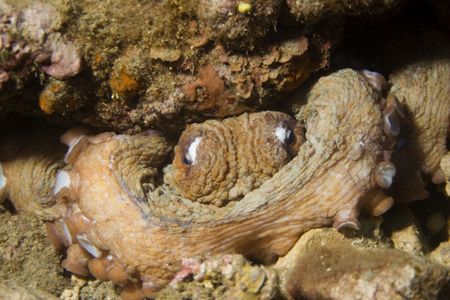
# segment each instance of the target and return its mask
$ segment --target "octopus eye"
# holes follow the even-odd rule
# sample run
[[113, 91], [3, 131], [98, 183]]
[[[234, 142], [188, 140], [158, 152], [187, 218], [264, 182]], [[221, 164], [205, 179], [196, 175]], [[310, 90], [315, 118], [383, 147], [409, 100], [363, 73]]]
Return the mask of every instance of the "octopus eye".
[[183, 162], [188, 165], [191, 165], [196, 163], [197, 149], [201, 141], [201, 137], [197, 137], [188, 145], [187, 150], [183, 158]]
[[294, 143], [295, 141], [295, 135], [293, 131], [287, 126], [283, 125], [281, 125], [276, 128], [275, 133], [276, 137], [285, 145], [288, 146]]
[[289, 129], [288, 132], [287, 140], [286, 141], [286, 145], [290, 145], [294, 143], [295, 141], [295, 136], [292, 130]]

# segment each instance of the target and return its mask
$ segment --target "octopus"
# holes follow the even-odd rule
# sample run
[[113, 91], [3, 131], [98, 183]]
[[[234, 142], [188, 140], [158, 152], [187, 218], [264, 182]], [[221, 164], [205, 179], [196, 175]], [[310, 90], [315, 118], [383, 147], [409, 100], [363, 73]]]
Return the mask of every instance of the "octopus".
[[[392, 101], [384, 101], [382, 93], [386, 83], [380, 74], [344, 69], [319, 79], [299, 102], [299, 108], [294, 118], [285, 113], [270, 111], [246, 114], [222, 120], [212, 120], [188, 126], [175, 147], [172, 163], [164, 167], [172, 152], [172, 146], [164, 136], [151, 130], [135, 135], [114, 134], [110, 132], [94, 134], [83, 128], [73, 128], [59, 138], [68, 148], [65, 154], [54, 150], [58, 132], [41, 131], [40, 136], [47, 136], [50, 142], [25, 134], [14, 140], [2, 141], [10, 151], [1, 151], [0, 199], [8, 198], [20, 210], [29, 210], [45, 216], [48, 235], [56, 247], [68, 251], [62, 264], [67, 270], [82, 276], [92, 275], [101, 280], [110, 280], [124, 287], [122, 299], [140, 299], [153, 295], [172, 279], [181, 266], [181, 259], [205, 255], [238, 253], [264, 263], [270, 263], [290, 250], [301, 234], [313, 228], [331, 226], [338, 229], [359, 227], [358, 219], [362, 209], [373, 215], [380, 215], [390, 208], [394, 200], [382, 192], [392, 184], [396, 168], [390, 160], [394, 139], [390, 134], [397, 130], [393, 121], [401, 111]], [[11, 148], [18, 143], [31, 146], [23, 153]]]
[[400, 201], [411, 201], [424, 199], [428, 198], [428, 192], [425, 188], [424, 176], [431, 178], [432, 183], [439, 184], [447, 182], [447, 194], [450, 195], [449, 179], [450, 173], [448, 159], [449, 153], [447, 141], [450, 136], [450, 61], [449, 56], [440, 54], [431, 59], [427, 59], [403, 66], [394, 71], [389, 77], [390, 93], [390, 98], [401, 104], [404, 108], [403, 113], [404, 117], [402, 128], [402, 136], [399, 143], [398, 152], [395, 156], [394, 162], [398, 169], [398, 181], [394, 188], [395, 197]]

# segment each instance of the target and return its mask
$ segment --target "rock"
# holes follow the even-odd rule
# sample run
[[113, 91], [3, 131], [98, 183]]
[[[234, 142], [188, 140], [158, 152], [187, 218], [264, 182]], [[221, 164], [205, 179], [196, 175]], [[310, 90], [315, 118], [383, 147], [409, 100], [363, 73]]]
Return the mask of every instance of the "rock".
[[282, 1], [276, 0], [245, 1], [229, 0], [222, 1], [212, 0], [200, 0], [198, 8], [199, 18], [207, 25], [212, 35], [219, 39], [228, 47], [243, 50], [252, 50], [258, 47], [267, 35], [273, 32], [276, 23], [282, 6]]
[[274, 268], [281, 270], [291, 265], [297, 259], [297, 255], [303, 251], [303, 248], [320, 244], [321, 245], [331, 244], [350, 243], [354, 246], [360, 248], [392, 248], [393, 246], [392, 242], [386, 237], [381, 229], [382, 217], [375, 217], [370, 219], [364, 218], [360, 218], [360, 230], [344, 229], [340, 232], [332, 228], [320, 228], [310, 230], [301, 236], [299, 240], [289, 252], [288, 254], [278, 260]]
[[429, 254], [429, 258], [434, 261], [441, 264], [445, 265], [450, 268], [450, 216], [447, 220], [447, 240], [443, 241]]
[[388, 212], [385, 217], [386, 222], [383, 226], [394, 245], [394, 248], [398, 249], [417, 255], [423, 255], [430, 251], [429, 243], [424, 234], [420, 224], [410, 209], [405, 205], [399, 205]]
[[288, 0], [287, 2], [291, 12], [298, 19], [306, 23], [314, 23], [324, 19], [327, 17], [330, 19], [347, 16], [374, 15], [380, 14], [394, 8], [398, 8], [401, 4], [407, 2], [403, 0], [387, 0], [383, 1], [369, 0], [356, 0], [338, 1], [316, 0]]
[[[47, 238], [44, 225], [37, 217], [24, 214], [19, 216], [17, 215], [12, 215], [8, 212], [2, 212], [0, 215], [0, 281], [7, 280], [10, 282], [16, 282], [25, 287], [31, 287], [34, 289], [39, 289], [54, 295], [59, 295], [67, 287], [71, 285], [69, 278], [63, 276], [63, 270], [60, 265], [60, 257]], [[1, 299], [10, 299], [1, 297]]]
[[233, 299], [273, 299], [278, 295], [277, 276], [275, 271], [271, 268], [263, 266], [254, 265], [240, 255], [226, 255], [208, 258], [206, 260], [198, 258], [184, 259], [182, 268], [173, 279], [172, 283], [158, 293], [156, 299]]
[[87, 280], [79, 278], [74, 275], [73, 274], [72, 278], [73, 287], [64, 290], [59, 298], [62, 300], [96, 299], [113, 300], [119, 300], [120, 298], [119, 294], [117, 293], [116, 288], [112, 282], [103, 282], [99, 280]]
[[447, 241], [440, 243], [438, 247], [433, 250], [429, 255], [429, 258], [433, 261], [444, 265], [450, 268], [450, 240], [447, 240]]
[[311, 231], [303, 236], [291, 252], [277, 263], [275, 267], [280, 273], [281, 288], [285, 296], [289, 299], [444, 299], [450, 292], [450, 269], [431, 262], [424, 258], [417, 257], [400, 250], [394, 249], [361, 248], [353, 246], [351, 242], [339, 237], [339, 233], [325, 233], [320, 229]]
[[40, 290], [31, 288], [26, 288], [15, 283], [7, 282], [0, 282], [0, 299], [17, 300], [57, 300], [58, 298], [50, 294]]
[[46, 114], [49, 119], [64, 124], [76, 122], [94, 127], [137, 132], [147, 128], [157, 127], [166, 131], [179, 131], [188, 123], [203, 120], [207, 117], [224, 117], [252, 111], [267, 103], [273, 103], [305, 81], [311, 73], [327, 66], [329, 52], [336, 38], [324, 33], [304, 34], [303, 30], [296, 30], [295, 34], [276, 32], [282, 0], [266, 0], [252, 3], [244, 1], [167, 1], [145, 2], [134, 0], [123, 2], [106, 1], [101, 3], [46, 0], [36, 4], [34, 0], [12, 1], [0, 0], [0, 9], [3, 13], [0, 22], [0, 113], [16, 112], [41, 116]]

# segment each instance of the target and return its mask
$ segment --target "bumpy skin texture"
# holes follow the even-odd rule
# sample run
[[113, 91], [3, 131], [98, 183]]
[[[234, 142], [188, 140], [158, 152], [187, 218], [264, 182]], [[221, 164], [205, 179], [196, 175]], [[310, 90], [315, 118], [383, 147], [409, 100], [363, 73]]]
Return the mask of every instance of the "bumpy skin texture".
[[37, 289], [29, 288], [24, 287], [17, 284], [11, 283], [6, 284], [2, 282], [0, 285], [0, 296], [2, 299], [21, 300], [58, 300], [59, 298], [54, 296], [50, 294]]
[[[62, 215], [65, 209], [65, 205], [56, 202], [52, 190], [55, 184], [55, 176], [57, 171], [65, 165], [63, 161], [65, 151], [65, 147], [59, 143], [57, 137], [65, 131], [54, 127], [46, 126], [38, 123], [31, 127], [26, 128], [19, 123], [11, 123], [5, 121], [0, 123], [1, 128], [5, 130], [0, 138], [0, 202], [7, 198], [11, 200], [17, 210], [30, 213], [35, 214], [45, 219], [51, 219], [58, 215]], [[27, 135], [26, 139], [22, 138]]]
[[440, 167], [442, 170], [444, 174], [446, 183], [446, 192], [449, 197], [450, 195], [450, 152], [449, 152], [444, 156], [443, 156], [440, 163]]
[[[303, 132], [295, 120], [287, 114], [274, 112], [261, 112], [263, 113], [244, 114], [236, 118], [230, 118], [223, 121], [210, 120], [200, 124], [190, 125], [183, 133], [175, 150], [175, 155], [172, 172], [167, 172], [165, 180], [174, 187], [180, 195], [186, 198], [203, 203], [212, 203], [221, 207], [229, 201], [238, 200], [253, 189], [257, 188], [266, 180], [270, 178], [295, 156], [304, 139]], [[191, 158], [195, 154], [195, 161]]]
[[434, 183], [441, 183], [445, 180], [443, 172], [439, 165], [442, 157], [447, 153], [447, 139], [449, 135], [450, 117], [450, 56], [444, 54], [440, 56], [436, 55], [431, 59], [426, 59], [422, 61], [405, 65], [397, 69], [390, 75], [389, 82], [391, 86], [390, 94], [395, 95], [406, 109], [406, 116], [402, 130], [403, 137], [407, 144], [396, 153], [396, 164], [399, 170], [398, 183], [396, 187], [398, 200], [411, 201], [425, 198], [429, 195], [424, 189], [421, 174], [429, 175]]
[[[122, 298], [141, 297], [151, 295], [166, 284], [180, 267], [181, 258], [207, 254], [239, 253], [266, 262], [286, 253], [302, 233], [312, 228], [332, 225], [338, 228], [358, 226], [359, 210], [367, 204], [373, 207], [372, 197], [379, 189], [376, 178], [383, 169], [378, 166], [386, 164], [385, 145], [389, 139], [383, 133], [383, 115], [379, 105], [381, 95], [360, 73], [347, 69], [322, 78], [313, 86], [307, 97], [307, 104], [302, 107], [297, 116], [306, 128], [306, 141], [300, 146], [298, 155], [258, 188], [248, 193], [240, 201], [221, 206], [200, 203], [175, 195], [166, 183], [154, 189], [158, 179], [157, 167], [161, 165], [170, 148], [162, 137], [155, 134], [132, 136], [105, 134], [88, 137], [67, 134], [61, 139], [71, 146], [66, 159], [71, 166], [58, 175], [57, 183], [64, 178], [61, 188], [56, 190], [58, 198], [67, 200], [68, 208], [65, 216], [49, 225], [50, 237], [69, 247], [67, 259], [62, 263], [68, 270], [83, 275], [91, 273], [103, 280], [111, 280], [125, 287]], [[267, 127], [273, 129], [273, 122], [269, 117]], [[266, 113], [276, 120], [279, 113]], [[387, 209], [382, 198], [376, 203]]]

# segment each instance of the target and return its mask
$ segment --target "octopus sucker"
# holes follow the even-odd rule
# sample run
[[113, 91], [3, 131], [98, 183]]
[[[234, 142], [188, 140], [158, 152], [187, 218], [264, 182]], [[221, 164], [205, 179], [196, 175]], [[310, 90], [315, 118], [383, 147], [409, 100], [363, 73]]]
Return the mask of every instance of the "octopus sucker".
[[381, 74], [377, 72], [366, 70], [361, 70], [361, 74], [365, 77], [371, 86], [381, 93], [385, 91], [387, 86], [387, 82], [384, 76]]
[[[69, 131], [60, 140], [69, 147], [69, 154], [57, 173], [52, 172], [50, 194], [54, 195], [54, 205], [64, 204], [63, 214], [55, 214], [47, 227], [52, 240], [69, 248], [63, 264], [66, 269], [80, 275], [92, 274], [102, 280], [111, 280], [124, 287], [123, 299], [150, 296], [170, 281], [181, 266], [181, 259], [208, 254], [240, 253], [266, 263], [272, 262], [278, 257], [286, 254], [301, 234], [312, 228], [327, 226], [358, 229], [359, 211], [364, 208], [375, 215], [383, 214], [392, 204], [392, 199], [380, 191], [389, 187], [395, 174], [395, 168], [384, 153], [391, 151], [392, 138], [385, 133], [381, 89], [361, 73], [350, 69], [344, 69], [319, 79], [300, 102], [294, 118], [284, 113], [270, 111], [246, 114], [220, 121], [212, 120], [188, 126], [182, 134], [176, 147], [173, 162], [162, 171], [163, 165], [173, 148], [162, 135], [150, 132], [132, 136], [107, 133], [92, 135], [80, 130]], [[7, 167], [5, 173], [13, 178], [18, 175]], [[63, 153], [58, 156], [61, 163], [65, 160]], [[372, 78], [382, 80], [378, 75], [372, 74]], [[20, 203], [19, 199], [11, 199], [13, 203]], [[215, 176], [211, 183], [208, 176]]]

